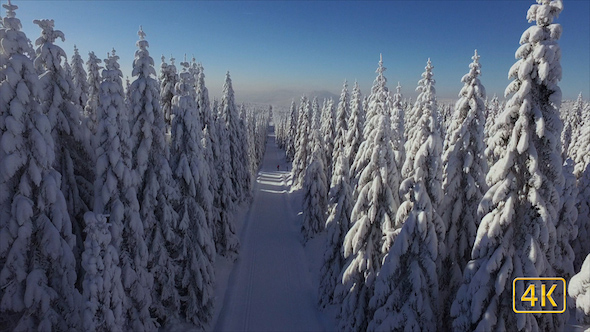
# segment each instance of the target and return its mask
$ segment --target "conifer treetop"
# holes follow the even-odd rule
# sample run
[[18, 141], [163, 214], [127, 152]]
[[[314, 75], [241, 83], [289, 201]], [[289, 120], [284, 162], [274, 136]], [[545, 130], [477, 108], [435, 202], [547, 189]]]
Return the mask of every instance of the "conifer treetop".
[[1, 6], [7, 10], [7, 17], [10, 18], [15, 18], [16, 13], [15, 12], [16, 9], [18, 9], [18, 6], [12, 4], [11, 1], [12, 0], [8, 0], [7, 3], [8, 4], [4, 4]]
[[61, 57], [67, 59], [65, 51], [60, 47], [53, 43], [59, 38], [63, 41], [65, 41], [65, 37], [62, 31], [58, 30], [54, 30], [54, 20], [43, 19], [41, 20], [34, 20], [33, 23], [37, 24], [41, 29], [41, 36], [35, 41], [35, 45], [39, 47], [35, 50], [37, 55], [34, 61], [34, 64], [37, 69], [42, 72], [49, 71], [57, 73], [62, 69], [61, 64]]
[[[6, 16], [2, 18], [0, 26], [0, 40], [2, 40], [2, 44], [1, 46], [4, 51], [4, 56], [8, 59], [11, 55], [18, 54], [28, 54], [34, 57], [34, 50], [32, 49], [24, 32], [21, 31], [22, 26], [20, 20], [16, 16], [15, 10], [19, 8], [8, 0], [8, 4], [1, 5], [6, 9]], [[12, 30], [17, 33], [10, 33], [10, 34], [2, 31]]]
[[547, 27], [552, 24], [553, 20], [558, 17], [560, 13], [563, 9], [563, 4], [561, 0], [537, 0], [538, 5], [532, 5], [529, 9], [527, 13], [527, 19], [529, 23], [536, 21], [537, 26]]
[[140, 25], [138, 33], [138, 35], [140, 38], [140, 40], [145, 40], [145, 36], [146, 36], [145, 32], [143, 30], [142, 25]]
[[54, 19], [43, 19], [41, 20], [34, 20], [33, 23], [38, 25], [42, 30], [41, 37], [38, 38], [35, 43], [36, 45], [40, 45], [47, 42], [54, 43], [57, 38], [61, 38], [65, 42], [65, 37], [62, 31], [58, 30], [54, 30]]
[[416, 90], [422, 95], [418, 96], [424, 98], [421, 100], [416, 100], [417, 103], [424, 101], [435, 102], [435, 97], [436, 91], [433, 85], [437, 82], [433, 78], [432, 70], [435, 68], [432, 65], [431, 60], [429, 57], [424, 71], [422, 75], [422, 79], [418, 83]]
[[152, 75], [156, 77], [156, 72], [154, 68], [154, 64], [153, 59], [149, 54], [148, 47], [149, 49], [149, 43], [145, 38], [146, 34], [143, 30], [141, 25], [138, 32], [139, 40], [135, 43], [138, 48], [135, 53], [135, 59], [133, 65], [133, 69], [132, 76], [148, 77]]

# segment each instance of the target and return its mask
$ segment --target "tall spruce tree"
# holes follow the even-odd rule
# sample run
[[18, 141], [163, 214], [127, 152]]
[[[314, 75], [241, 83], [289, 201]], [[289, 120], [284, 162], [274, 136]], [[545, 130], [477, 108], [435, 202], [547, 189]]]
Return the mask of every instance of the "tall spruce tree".
[[368, 103], [368, 122], [364, 131], [365, 141], [361, 143], [353, 166], [358, 170], [358, 179], [356, 199], [351, 216], [351, 226], [345, 237], [343, 249], [346, 261], [338, 294], [343, 297], [340, 315], [340, 329], [345, 330], [365, 330], [372, 315], [372, 310], [369, 306], [369, 300], [373, 296], [375, 280], [380, 270], [384, 253], [389, 249], [386, 237], [393, 230], [395, 214], [399, 205], [399, 175], [391, 143], [390, 117], [387, 106], [388, 92], [382, 59], [380, 59], [376, 77]]
[[[93, 137], [95, 136], [98, 123], [97, 108], [100, 89], [100, 85], [102, 81], [102, 77], [99, 71], [103, 68], [99, 65], [102, 61], [92, 52], [89, 53], [89, 58], [86, 63], [88, 75], [88, 99], [86, 104], [84, 107], [84, 118], [86, 130], [89, 136], [91, 141], [94, 141]], [[94, 151], [97, 146], [92, 146]]]
[[[52, 134], [55, 145], [55, 154], [54, 167], [62, 176], [60, 188], [66, 200], [68, 214], [72, 223], [72, 230], [76, 238], [76, 246], [74, 252], [77, 263], [77, 271], [81, 277], [83, 275], [80, 263], [83, 247], [84, 213], [88, 211], [92, 201], [92, 184], [94, 177], [91, 168], [92, 161], [81, 124], [82, 105], [74, 101], [79, 98], [76, 92], [72, 78], [61, 65], [62, 58], [67, 58], [63, 49], [54, 43], [57, 38], [65, 39], [62, 32], [54, 29], [54, 20], [35, 20], [34, 22], [42, 29], [41, 36], [34, 42], [38, 46], [36, 50], [35, 66], [40, 74], [39, 78], [42, 88], [41, 109], [48, 117], [52, 127]], [[80, 282], [77, 287], [81, 290]]]
[[173, 118], [172, 125], [171, 164], [180, 192], [181, 197], [177, 210], [180, 215], [176, 238], [180, 243], [176, 246], [178, 251], [176, 261], [179, 266], [176, 276], [176, 286], [180, 299], [178, 311], [181, 317], [202, 329], [207, 327], [212, 318], [214, 272], [213, 265], [215, 257], [215, 245], [213, 241], [213, 233], [206, 214], [201, 197], [207, 196], [208, 204], [212, 204], [212, 197], [209, 191], [209, 166], [205, 160], [201, 143], [201, 126], [197, 112], [196, 101], [189, 95], [193, 87], [190, 83], [191, 74], [185, 69], [180, 75], [180, 80], [175, 89], [179, 94], [172, 99]]
[[65, 198], [60, 190], [60, 174], [53, 167], [55, 155], [53, 138], [51, 134], [51, 123], [37, 101], [43, 97], [42, 89], [31, 57], [35, 55], [15, 13], [18, 8], [9, 1], [1, 6], [7, 10], [0, 26], [0, 88], [2, 97], [0, 101], [0, 197], [0, 295], [0, 325], [2, 329], [19, 331], [34, 330], [76, 330], [81, 328], [79, 308], [80, 295], [75, 287], [76, 277], [76, 263], [73, 251], [76, 239], [72, 233], [72, 226], [67, 210]]
[[546, 277], [554, 275], [552, 258], [556, 234], [555, 228], [561, 203], [561, 192], [564, 182], [559, 144], [562, 124], [557, 111], [561, 103], [561, 91], [557, 84], [561, 77], [560, 50], [557, 40], [561, 34], [561, 26], [552, 22], [562, 10], [562, 1], [538, 0], [538, 4], [532, 5], [526, 15], [529, 22], [536, 21], [536, 25], [528, 28], [523, 34], [520, 41], [521, 45], [515, 54], [518, 60], [509, 71], [509, 77], [515, 79], [507, 87], [505, 95], [513, 94], [497, 121], [495, 134], [490, 140], [490, 149], [497, 151], [498, 161], [491, 167], [487, 177], [490, 188], [486, 193], [479, 208], [484, 215], [479, 226], [470, 261], [465, 270], [462, 284], [451, 310], [454, 317], [453, 328], [458, 331], [475, 330], [559, 330], [560, 320], [527, 313], [516, 314], [512, 309], [513, 293], [524, 294], [524, 283], [517, 283], [517, 289], [513, 289], [512, 280], [517, 277]]
[[574, 301], [576, 309], [576, 319], [581, 324], [590, 324], [590, 253], [584, 260], [580, 272], [573, 276], [570, 281], [568, 287], [568, 294]]
[[336, 164], [341, 153], [345, 153], [346, 138], [348, 131], [348, 119], [350, 116], [350, 98], [347, 81], [345, 80], [336, 112], [334, 123], [334, 130], [333, 149], [330, 153], [334, 161], [331, 173], [333, 177], [336, 172]]
[[[371, 93], [368, 98], [366, 110], [366, 122], [363, 128], [363, 137], [367, 140], [370, 133], [374, 132], [379, 125], [378, 122], [372, 121], [372, 117], [379, 115], [391, 116], [389, 98], [389, 91], [386, 85], [387, 81], [383, 73], [386, 69], [383, 65], [382, 56], [381, 56], [378, 69], [376, 71], [378, 74], [371, 89]], [[370, 156], [366, 154], [372, 153], [371, 149], [361, 148], [364, 142], [359, 144], [359, 148], [356, 152], [355, 158], [351, 166], [351, 185], [355, 188], [354, 193], [354, 197], [356, 198], [361, 188], [357, 185], [362, 171], [370, 161]], [[354, 147], [350, 146], [351, 150]]]
[[575, 274], [574, 263], [574, 258], [575, 254], [572, 245], [576, 242], [576, 238], [578, 234], [578, 226], [577, 222], [578, 216], [578, 211], [576, 207], [576, 201], [578, 194], [578, 189], [576, 186], [576, 179], [573, 173], [574, 167], [574, 163], [571, 159], [567, 159], [564, 163], [563, 170], [564, 180], [565, 178], [562, 194], [561, 207], [558, 220], [555, 226], [556, 230], [556, 238], [553, 261], [554, 270], [556, 275], [568, 280]]
[[72, 78], [75, 88], [78, 92], [77, 96], [78, 96], [77, 100], [73, 101], [83, 107], [87, 104], [88, 98], [89, 89], [88, 78], [87, 74], [84, 68], [84, 63], [81, 56], [80, 56], [78, 48], [74, 44], [74, 54], [72, 57]]
[[[461, 283], [463, 270], [471, 258], [471, 251], [475, 239], [480, 218], [477, 212], [478, 206], [484, 194], [487, 190], [485, 179], [488, 169], [484, 154], [485, 146], [483, 133], [485, 118], [485, 90], [479, 79], [481, 72], [479, 60], [480, 56], [475, 51], [469, 72], [461, 78], [464, 85], [459, 94], [460, 99], [456, 103], [453, 117], [449, 127], [442, 160], [444, 167], [443, 191], [445, 195], [443, 203], [444, 209], [441, 214], [446, 230], [446, 239], [447, 255], [443, 262], [442, 269], [448, 272], [440, 276], [441, 280], [441, 301], [445, 303], [452, 302]], [[443, 313], [443, 328], [449, 329], [453, 326], [449, 314], [449, 306], [444, 306]]]
[[[236, 232], [234, 223], [230, 218], [232, 212], [235, 208], [236, 195], [232, 181], [231, 153], [230, 146], [229, 131], [224, 120], [218, 115], [216, 119], [218, 138], [219, 136], [219, 156], [216, 166], [220, 174], [219, 178], [218, 201], [216, 200], [215, 204], [219, 212], [219, 222], [215, 224], [215, 243], [217, 252], [223, 256], [236, 259], [240, 244]], [[214, 114], [217, 114], [218, 104], [214, 99]]]
[[403, 97], [401, 93], [401, 86], [398, 81], [395, 93], [390, 103], [391, 105], [391, 116], [392, 140], [393, 148], [396, 159], [396, 163], [398, 166], [398, 171], [401, 175], [401, 169], [405, 160], [405, 145], [406, 139], [404, 135], [404, 118], [405, 118], [403, 106]]
[[84, 305], [82, 309], [83, 328], [87, 331], [123, 331], [125, 324], [123, 317], [125, 294], [123, 290], [119, 260], [119, 253], [113, 244], [111, 231], [106, 216], [90, 212], [85, 213], [86, 237], [84, 244], [85, 249], [82, 255], [82, 265], [85, 271], [83, 286]]
[[248, 165], [247, 144], [245, 126], [239, 115], [238, 110], [235, 104], [234, 95], [231, 78], [227, 71], [223, 90], [223, 94], [220, 109], [220, 119], [224, 122], [227, 129], [229, 144], [229, 152], [231, 172], [230, 179], [235, 192], [238, 202], [242, 202], [250, 197], [250, 191], [251, 181], [248, 170]]
[[[205, 85], [205, 77], [203, 65], [198, 64], [198, 75], [196, 85], [196, 109], [198, 116], [202, 122], [200, 122], [202, 128], [201, 143], [203, 150], [204, 157], [208, 170], [207, 174], [208, 192], [212, 195], [210, 200], [201, 199], [206, 213], [210, 229], [215, 235], [215, 224], [220, 223], [220, 209], [219, 207], [221, 199], [219, 190], [220, 184], [220, 179], [222, 175], [216, 165], [220, 158], [220, 154], [219, 139], [215, 122], [210, 106], [208, 90]], [[201, 192], [206, 193], [207, 189]]]
[[356, 81], [355, 83], [351, 97], [350, 116], [348, 120], [348, 131], [346, 139], [346, 153], [351, 166], [355, 159], [358, 150], [362, 141], [364, 140], [363, 133], [365, 122], [365, 109], [363, 106], [363, 100], [359, 85]]
[[333, 164], [337, 160], [333, 158], [335, 141], [335, 112], [334, 107], [333, 100], [329, 99], [322, 110], [321, 119], [321, 132], [323, 140], [323, 150], [325, 158], [326, 164], [324, 165], [327, 182], [327, 186], [329, 187], [331, 181]]
[[[72, 76], [73, 88], [75, 91], [75, 97], [73, 101], [82, 108], [81, 120], [82, 124], [82, 128], [81, 128], [84, 146], [88, 155], [94, 161], [95, 157], [94, 154], [94, 150], [92, 146], [92, 133], [88, 130], [87, 123], [88, 119], [85, 113], [85, 108], [88, 102], [89, 87], [88, 80], [88, 76], [84, 67], [84, 63], [78, 49], [74, 44], [74, 54], [72, 57]], [[92, 201], [92, 198], [88, 198], [89, 201]]]
[[302, 231], [305, 242], [313, 237], [324, 229], [326, 220], [326, 215], [328, 207], [328, 190], [323, 157], [324, 149], [319, 128], [313, 128], [311, 132], [311, 143], [313, 151], [308, 165], [304, 172], [303, 189], [304, 196], [303, 199], [303, 218]]
[[296, 144], [296, 138], [298, 127], [298, 110], [296, 106], [295, 101], [293, 100], [289, 109], [288, 130], [286, 148], [286, 153], [287, 161], [292, 161], [294, 160]]
[[488, 103], [486, 119], [484, 130], [484, 140], [486, 144], [486, 148], [485, 152], [484, 152], [488, 162], [488, 166], [493, 165], [497, 160], [493, 150], [489, 148], [489, 144], [488, 143], [491, 137], [493, 137], [495, 132], [495, 123], [497, 118], [501, 112], [500, 103], [497, 96], [495, 94], [489, 103]]
[[153, 61], [148, 50], [149, 44], [145, 38], [146, 34], [140, 26], [132, 74], [135, 78], [129, 88], [129, 95], [132, 165], [140, 208], [140, 214], [145, 234], [145, 241], [149, 251], [148, 268], [154, 279], [150, 311], [160, 324], [166, 323], [168, 317], [176, 313], [177, 308], [173, 306], [178, 300], [174, 283], [174, 273], [177, 268], [175, 260], [177, 253], [173, 247], [175, 240], [172, 236], [173, 228], [178, 222], [179, 217], [175, 210], [175, 206], [180, 198], [168, 160], [170, 155], [168, 145], [165, 140], [165, 126], [164, 117], [160, 107], [160, 94]]
[[419, 95], [413, 109], [413, 114], [418, 120], [408, 140], [413, 159], [409, 153], [403, 168], [408, 175], [400, 185], [400, 192], [403, 196], [404, 201], [396, 212], [395, 221], [388, 233], [384, 247], [388, 250], [375, 285], [374, 295], [369, 305], [374, 312], [373, 318], [368, 326], [369, 330], [400, 330], [404, 328], [411, 330], [435, 330], [438, 325], [437, 308], [439, 301], [438, 263], [440, 260], [439, 256], [444, 254], [444, 225], [439, 215], [438, 208], [442, 199], [442, 179], [441, 154], [442, 146], [437, 117], [436, 97], [431, 63], [429, 59], [418, 85]]
[[178, 76], [175, 64], [174, 65], [175, 59], [172, 55], [169, 59], [170, 64], [165, 62], [165, 57], [162, 55], [161, 59], [162, 63], [160, 67], [160, 94], [161, 106], [165, 121], [166, 121], [167, 125], [171, 125], [172, 115], [172, 99], [175, 94], [174, 88], [178, 81]]
[[312, 156], [308, 150], [309, 140], [309, 133], [311, 132], [312, 124], [312, 115], [311, 104], [306, 96], [302, 96], [299, 109], [299, 117], [297, 123], [297, 134], [295, 142], [295, 153], [292, 164], [292, 180], [294, 188], [300, 188], [303, 182], [304, 172], [308, 164], [308, 158]]
[[575, 254], [574, 267], [574, 271], [579, 271], [585, 258], [590, 252], [590, 164], [588, 164], [584, 170], [579, 176], [577, 183], [578, 194], [576, 201], [576, 208], [578, 212], [577, 221], [578, 234], [576, 240], [572, 243]]
[[105, 68], [102, 72], [103, 81], [100, 86], [97, 111], [99, 121], [94, 145], [97, 150], [95, 190], [93, 212], [100, 214], [109, 214], [113, 246], [119, 251], [122, 280], [126, 297], [123, 314], [126, 325], [121, 329], [143, 330], [155, 330], [155, 323], [150, 314], [150, 308], [152, 304], [153, 275], [148, 271], [149, 254], [144, 226], [140, 213], [140, 206], [136, 189], [135, 176], [132, 167], [132, 145], [129, 124], [129, 112], [125, 103], [122, 82], [122, 75], [118, 62], [118, 58], [114, 49], [105, 61]]
[[339, 304], [342, 299], [335, 292], [337, 286], [339, 281], [340, 274], [344, 266], [344, 260], [342, 248], [346, 234], [349, 229], [351, 221], [350, 219], [353, 206], [352, 195], [352, 189], [349, 183], [349, 164], [343, 147], [340, 147], [340, 152], [336, 161], [329, 194], [329, 215], [325, 226], [327, 233], [327, 240], [325, 246], [321, 273], [319, 293], [319, 302], [322, 307], [332, 304]]
[[572, 119], [572, 123], [576, 124], [577, 126], [572, 135], [575, 139], [570, 149], [571, 151], [569, 154], [575, 163], [574, 173], [578, 179], [579, 178], [590, 162], [590, 114], [588, 114], [588, 108], [587, 106], [584, 112], [584, 108], [581, 94], [580, 93], [572, 111], [573, 118]]

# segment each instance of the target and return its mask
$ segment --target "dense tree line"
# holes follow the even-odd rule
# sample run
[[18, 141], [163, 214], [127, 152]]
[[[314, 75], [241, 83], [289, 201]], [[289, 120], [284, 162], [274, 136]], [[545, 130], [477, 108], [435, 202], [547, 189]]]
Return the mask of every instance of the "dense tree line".
[[[513, 80], [505, 90], [506, 101], [502, 102], [495, 96], [489, 100], [480, 78], [482, 67], [477, 50], [462, 81], [464, 85], [454, 106], [437, 102], [433, 66], [429, 58], [417, 88], [418, 96], [413, 103], [403, 99], [399, 84], [394, 94], [389, 91], [382, 59], [370, 93], [363, 99], [356, 83], [351, 97], [345, 82], [335, 114], [328, 106], [318, 115], [307, 97], [302, 97], [299, 108], [294, 102], [278, 131], [278, 140], [293, 163], [293, 185], [304, 192], [303, 236], [307, 239], [325, 231], [327, 235], [318, 300], [322, 308], [331, 305], [339, 308], [340, 329], [357, 331], [372, 330], [516, 330], [520, 331], [563, 330], [569, 313], [548, 315], [516, 314], [512, 308], [512, 280], [517, 277], [562, 277], [566, 279], [580, 323], [590, 323], [589, 253], [590, 151], [588, 134], [590, 126], [590, 104], [580, 96], [576, 101], [563, 103], [559, 83], [561, 76], [559, 40], [562, 26], [553, 22], [563, 8], [561, 0], [539, 0], [528, 10], [527, 19], [535, 23], [523, 33], [509, 77]], [[321, 128], [330, 128], [319, 141], [312, 119], [322, 118]], [[327, 163], [318, 162], [322, 146], [334, 149]], [[317, 182], [331, 175], [328, 191]]]
[[17, 6], [10, 2], [2, 6], [7, 11], [0, 24], [0, 241], [0, 326], [2, 330], [63, 330], [148, 331], [185, 322], [203, 330], [209, 327], [213, 313], [216, 255], [236, 258], [240, 246], [231, 215], [237, 205], [250, 200], [251, 182], [263, 157], [269, 117], [267, 110], [244, 109], [239, 114], [229, 73], [223, 87], [223, 96], [218, 107], [210, 103], [202, 65], [194, 60], [182, 62], [178, 71], [172, 57], [167, 64], [163, 56], [158, 77], [144, 31], [140, 26], [131, 79], [124, 90], [118, 56], [113, 49], [103, 61], [91, 52], [85, 66], [77, 48], [68, 64], [66, 52], [54, 42], [65, 38], [64, 33], [55, 29], [54, 20], [34, 20], [42, 30], [34, 49], [21, 29], [21, 22], [16, 16]]

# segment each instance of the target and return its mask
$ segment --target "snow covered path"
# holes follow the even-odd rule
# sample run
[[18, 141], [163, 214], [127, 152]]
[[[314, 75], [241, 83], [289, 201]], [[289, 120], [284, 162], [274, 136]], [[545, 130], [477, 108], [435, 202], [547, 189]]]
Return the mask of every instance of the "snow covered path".
[[[215, 331], [242, 331], [246, 330], [265, 331], [294, 330], [301, 331], [310, 330], [317, 331], [326, 329], [324, 325], [325, 320], [317, 305], [317, 291], [315, 287], [304, 247], [301, 242], [299, 213], [301, 205], [301, 197], [295, 193], [291, 194], [288, 183], [290, 175], [286, 168], [291, 166], [285, 161], [285, 153], [276, 146], [274, 134], [269, 133], [265, 156], [253, 189], [253, 202], [246, 216], [240, 238], [241, 242], [240, 256], [230, 276], [227, 290], [220, 315], [214, 328]], [[277, 171], [278, 164], [281, 170]]]

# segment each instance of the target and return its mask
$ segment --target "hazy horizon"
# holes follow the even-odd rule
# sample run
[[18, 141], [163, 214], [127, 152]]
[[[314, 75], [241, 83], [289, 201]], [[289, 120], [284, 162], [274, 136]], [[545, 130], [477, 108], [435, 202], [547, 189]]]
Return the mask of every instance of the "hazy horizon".
[[[117, 51], [124, 76], [130, 76], [139, 25], [143, 26], [157, 72], [164, 54], [168, 63], [171, 53], [175, 58], [178, 69], [185, 53], [189, 61], [193, 56], [204, 65], [207, 86], [212, 97], [220, 97], [226, 70], [230, 71], [238, 102], [284, 102], [315, 91], [324, 91], [339, 95], [345, 78], [351, 90], [355, 80], [359, 82], [363, 95], [370, 92], [380, 54], [382, 54], [389, 88], [393, 89], [400, 81], [404, 97], [416, 97], [415, 88], [429, 57], [432, 61], [438, 99], [455, 99], [462, 85], [461, 78], [467, 71], [475, 48], [481, 56], [482, 72], [481, 80], [490, 98], [495, 94], [503, 98], [504, 90], [511, 80], [507, 78], [508, 71], [515, 62], [514, 54], [518, 47], [521, 34], [531, 25], [526, 19], [527, 10], [534, 1], [431, 1], [347, 2], [275, 1], [167, 1], [16, 1], [17, 14], [29, 39], [34, 43], [41, 32], [32, 19], [55, 19], [55, 29], [63, 31], [67, 41], [55, 41], [71, 57], [76, 44], [85, 62], [91, 50], [101, 59], [114, 47]], [[575, 99], [581, 91], [586, 100], [590, 93], [590, 1], [564, 1], [564, 10], [556, 22], [563, 26], [563, 34], [559, 41], [562, 52], [563, 79], [560, 84], [564, 99]]]

